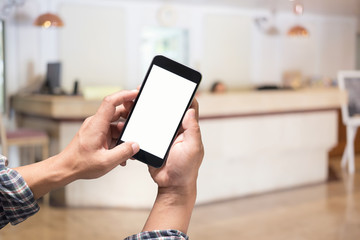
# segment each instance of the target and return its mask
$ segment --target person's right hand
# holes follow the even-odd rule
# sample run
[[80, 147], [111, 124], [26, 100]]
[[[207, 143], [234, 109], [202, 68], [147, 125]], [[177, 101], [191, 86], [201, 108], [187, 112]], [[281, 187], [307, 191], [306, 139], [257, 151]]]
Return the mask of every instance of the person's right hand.
[[120, 122], [114, 125], [113, 122], [118, 121], [120, 117], [126, 118], [133, 104], [133, 101], [138, 93], [137, 89], [132, 91], [122, 91], [108, 96], [103, 100], [101, 105], [95, 115], [86, 119], [78, 132], [66, 149], [61, 154], [68, 156], [72, 156], [72, 164], [76, 171], [77, 178], [88, 179], [96, 178], [101, 176], [120, 164], [123, 164], [136, 153], [139, 151], [139, 145], [136, 143], [130, 143], [126, 142], [116, 146], [116, 143], [124, 124]]
[[116, 146], [115, 143], [121, 132], [123, 127], [123, 123], [112, 124], [121, 117], [126, 118], [132, 105], [134, 100], [139, 91], [135, 90], [133, 91], [122, 91], [109, 96], [105, 98], [94, 116], [87, 118], [69, 145], [60, 153], [46, 160], [34, 164], [16, 168], [31, 189], [36, 199], [53, 189], [67, 185], [69, 183], [78, 179], [90, 179], [97, 178], [105, 174], [117, 166], [123, 163], [139, 151], [139, 144], [127, 142]]

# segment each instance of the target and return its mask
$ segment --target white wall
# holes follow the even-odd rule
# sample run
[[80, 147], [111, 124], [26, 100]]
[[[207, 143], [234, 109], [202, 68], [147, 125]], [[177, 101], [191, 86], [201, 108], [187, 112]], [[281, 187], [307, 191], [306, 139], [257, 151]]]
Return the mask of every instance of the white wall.
[[[11, 16], [6, 22], [7, 64], [7, 87], [10, 95], [45, 73], [46, 61], [62, 60], [64, 64], [63, 87], [70, 89], [75, 77], [81, 78], [81, 84], [111, 84], [131, 88], [136, 87], [142, 80], [139, 49], [141, 29], [145, 26], [158, 26], [157, 13], [162, 3], [156, 3], [107, 0], [56, 0], [52, 1], [35, 0], [28, 1]], [[279, 13], [276, 19], [277, 25], [281, 31], [281, 36], [275, 37], [266, 36], [259, 31], [253, 22], [254, 17], [269, 15], [268, 11], [239, 9], [219, 6], [204, 6], [175, 4], [174, 7], [177, 19], [174, 26], [188, 29], [190, 40], [189, 65], [200, 70], [204, 77], [202, 88], [207, 88], [215, 78], [220, 78], [230, 86], [237, 87], [246, 85], [280, 81], [284, 70], [301, 70], [305, 76], [325, 76], [334, 78], [339, 69], [355, 69], [355, 38], [357, 30], [357, 19], [353, 17], [306, 15], [297, 20], [291, 13]], [[42, 30], [31, 25], [36, 16], [48, 10], [60, 13], [66, 25], [63, 29]], [[109, 10], [109, 15], [119, 13], [118, 22], [107, 22], [103, 19], [99, 19], [86, 28], [79, 28], [76, 36], [72, 36], [79, 23], [92, 17], [90, 12], [97, 9], [103, 17]], [[286, 36], [286, 31], [298, 21], [310, 30], [309, 39], [293, 39]], [[119, 45], [112, 52], [108, 40], [115, 38]], [[89, 59], [89, 52], [93, 52], [92, 59], [101, 58], [97, 66], [96, 61]], [[94, 38], [88, 38], [89, 31], [94, 31]], [[78, 8], [78, 22], [74, 17]], [[102, 34], [108, 35], [101, 38], [95, 37]], [[72, 54], [72, 52], [82, 52], [86, 54]], [[81, 67], [75, 64], [84, 63]]]
[[54, 61], [58, 60], [58, 31], [54, 29], [46, 30], [33, 26], [33, 22], [38, 15], [47, 11], [55, 9], [54, 1], [34, 0], [31, 1], [26, 1], [24, 6], [18, 7], [9, 17], [5, 22], [5, 41], [6, 47], [5, 51], [6, 59], [6, 84], [8, 96], [15, 93], [21, 89], [33, 85], [37, 80], [43, 76], [46, 70], [46, 63], [49, 61]]
[[218, 79], [224, 81], [229, 85], [236, 86], [240, 84], [251, 84], [251, 65], [252, 61], [251, 57], [252, 47], [252, 28], [253, 22], [250, 16], [233, 13], [228, 14], [220, 13], [213, 13], [204, 14], [204, 30], [203, 55], [201, 69], [205, 79], [212, 80]]
[[59, 35], [59, 58], [62, 63], [62, 82], [63, 86], [70, 90], [75, 80], [90, 86], [95, 86], [100, 84], [111, 86], [117, 84], [122, 86], [122, 82], [126, 77], [127, 68], [126, 55], [126, 33], [125, 14], [122, 7], [94, 6], [88, 5], [84, 6], [79, 4], [61, 4], [59, 13], [66, 21], [67, 26], [62, 29]]

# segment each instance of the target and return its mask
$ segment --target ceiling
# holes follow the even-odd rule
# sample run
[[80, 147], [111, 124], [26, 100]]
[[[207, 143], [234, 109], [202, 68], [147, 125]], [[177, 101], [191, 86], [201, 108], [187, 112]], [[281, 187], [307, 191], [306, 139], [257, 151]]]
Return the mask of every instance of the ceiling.
[[[305, 13], [312, 13], [323, 14], [356, 16], [359, 17], [360, 15], [360, 0], [296, 0], [294, 1], [302, 2], [304, 6]], [[203, 4], [210, 5], [208, 4], [217, 5], [234, 6], [244, 8], [276, 9], [278, 11], [287, 11], [291, 8], [293, 3], [289, 0], [162, 0], [165, 2], [176, 2], [192, 4]]]

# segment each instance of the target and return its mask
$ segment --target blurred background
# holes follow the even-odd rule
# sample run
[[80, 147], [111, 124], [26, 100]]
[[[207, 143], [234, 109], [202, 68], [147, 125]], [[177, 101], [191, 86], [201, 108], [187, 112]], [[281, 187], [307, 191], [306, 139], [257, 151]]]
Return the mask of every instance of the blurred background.
[[[162, 54], [202, 72], [203, 77], [197, 97], [200, 104], [200, 121], [205, 149], [205, 156], [198, 180], [198, 198], [189, 232], [192, 239], [360, 239], [359, 155], [360, 147], [356, 126], [349, 127], [348, 118], [359, 118], [359, 84], [351, 85], [352, 93], [339, 83], [339, 79], [360, 79], [360, 0], [98, 0], [0, 0], [1, 29], [0, 54], [0, 97], [3, 131], [13, 131], [24, 128], [43, 133], [48, 137], [36, 146], [29, 144], [12, 144], [11, 139], [2, 139], [2, 153], [8, 153], [10, 166], [14, 167], [39, 161], [62, 150], [70, 141], [85, 118], [94, 114], [104, 96], [122, 89], [133, 89], [140, 85], [153, 56]], [[134, 161], [125, 168], [118, 168], [100, 179], [75, 182], [64, 188], [52, 192], [43, 199], [40, 213], [19, 225], [6, 227], [0, 231], [0, 239], [90, 239], [120, 239], [140, 231], [156, 195], [156, 187], [150, 178], [145, 165]], [[356, 103], [347, 117], [348, 103], [352, 101]]]

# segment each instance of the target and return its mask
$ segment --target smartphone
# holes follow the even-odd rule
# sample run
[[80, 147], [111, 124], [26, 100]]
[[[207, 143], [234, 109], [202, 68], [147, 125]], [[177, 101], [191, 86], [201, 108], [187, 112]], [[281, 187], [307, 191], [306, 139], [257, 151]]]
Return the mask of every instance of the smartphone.
[[137, 142], [140, 147], [140, 151], [132, 157], [151, 166], [158, 168], [162, 166], [166, 160], [170, 149], [180, 127], [184, 116], [191, 104], [201, 80], [201, 74], [198, 72], [188, 67], [163, 56], [155, 56], [151, 63], [144, 80], [140, 88], [138, 96], [134, 101], [134, 105], [125, 123], [123, 131], [117, 142], [119, 144], [126, 142]]

